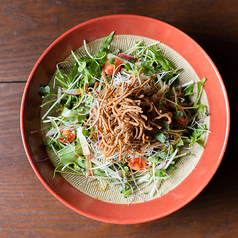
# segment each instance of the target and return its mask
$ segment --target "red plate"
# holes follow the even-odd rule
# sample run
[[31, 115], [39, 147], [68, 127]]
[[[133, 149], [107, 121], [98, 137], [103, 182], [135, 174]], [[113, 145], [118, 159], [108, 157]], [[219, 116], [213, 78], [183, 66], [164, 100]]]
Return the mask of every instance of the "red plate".
[[[78, 25], [65, 33], [52, 43], [38, 60], [32, 71], [26, 84], [25, 90], [23, 95], [21, 109], [21, 129], [23, 142], [28, 159], [33, 169], [40, 180], [49, 191], [61, 202], [73, 210], [88, 217], [105, 222], [124, 224], [130, 224], [146, 222], [160, 218], [172, 213], [185, 205], [198, 195], [211, 179], [219, 166], [225, 151], [228, 139], [230, 124], [230, 112], [227, 94], [221, 77], [215, 65], [206, 53], [197, 43], [184, 33], [172, 26], [161, 21], [146, 17], [133, 15], [112, 15], [94, 19]], [[69, 55], [71, 50], [75, 50], [83, 45], [83, 40], [91, 41], [103, 37], [108, 36], [114, 30], [118, 35], [126, 34], [143, 36], [157, 40], [167, 45], [176, 51], [188, 61], [195, 71], [200, 79], [205, 76], [208, 79], [205, 85], [206, 94], [208, 99], [210, 116], [210, 130], [213, 132], [209, 134], [205, 149], [197, 166], [185, 180], [181, 184], [171, 191], [161, 197], [145, 203], [131, 204], [130, 206], [118, 204], [113, 204], [97, 200], [86, 195], [75, 189], [58, 174], [54, 180], [52, 176], [54, 168], [49, 160], [42, 163], [35, 162], [47, 158], [46, 150], [44, 150], [41, 133], [37, 133], [31, 134], [31, 132], [40, 129], [40, 107], [42, 100], [39, 94], [39, 87], [46, 84], [54, 72], [56, 63], [62, 61]]]

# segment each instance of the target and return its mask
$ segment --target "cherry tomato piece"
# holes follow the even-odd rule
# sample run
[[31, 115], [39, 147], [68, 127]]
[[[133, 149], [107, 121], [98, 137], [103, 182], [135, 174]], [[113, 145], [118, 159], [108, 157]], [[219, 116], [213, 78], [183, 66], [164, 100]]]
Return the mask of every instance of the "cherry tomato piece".
[[66, 137], [64, 138], [58, 138], [57, 140], [62, 143], [71, 143], [73, 140], [74, 142], [74, 140], [76, 136], [72, 131], [73, 130], [67, 129], [66, 129], [61, 132], [62, 136]]
[[140, 171], [146, 169], [146, 164], [144, 160], [140, 158], [136, 158], [132, 159], [129, 163], [130, 168], [133, 170]]
[[120, 64], [121, 64], [119, 59], [118, 58], [114, 58], [115, 61], [114, 64], [110, 64], [108, 59], [108, 61], [107, 61], [104, 67], [104, 70], [108, 76], [112, 76], [115, 69], [115, 73], [113, 74], [117, 74], [119, 71], [121, 67]]

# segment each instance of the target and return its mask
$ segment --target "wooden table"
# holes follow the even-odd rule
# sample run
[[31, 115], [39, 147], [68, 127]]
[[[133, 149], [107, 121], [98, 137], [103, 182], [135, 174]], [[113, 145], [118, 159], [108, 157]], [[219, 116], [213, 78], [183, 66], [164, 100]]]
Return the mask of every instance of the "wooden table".
[[[196, 238], [221, 237], [238, 237], [238, 191], [237, 187], [238, 175], [237, 143], [238, 127], [234, 126], [238, 108], [238, 95], [237, 91], [238, 81], [237, 71], [238, 39], [238, 2], [234, 0], [192, 0], [188, 1], [176, 0], [145, 1], [141, 0], [134, 1], [122, 0], [118, 1], [106, 0], [102, 1], [90, 0], [65, 0], [49, 1], [43, 0], [27, 1], [15, 0], [9, 1], [1, 0], [0, 5], [0, 130], [1, 137], [0, 153], [0, 237], [121, 237], [191, 237]], [[59, 36], [73, 26], [93, 18], [105, 15], [122, 13], [144, 15], [164, 21], [178, 28], [188, 34], [204, 48], [219, 69], [228, 92], [233, 119], [231, 124], [232, 128], [226, 152], [220, 167], [215, 175], [208, 185], [194, 200], [178, 211], [164, 218], [143, 224], [131, 225], [116, 225], [104, 223], [87, 218], [72, 211], [63, 205], [50, 194], [40, 182], [32, 170], [25, 154], [21, 140], [19, 118], [21, 98], [27, 78], [36, 61], [47, 47]]]

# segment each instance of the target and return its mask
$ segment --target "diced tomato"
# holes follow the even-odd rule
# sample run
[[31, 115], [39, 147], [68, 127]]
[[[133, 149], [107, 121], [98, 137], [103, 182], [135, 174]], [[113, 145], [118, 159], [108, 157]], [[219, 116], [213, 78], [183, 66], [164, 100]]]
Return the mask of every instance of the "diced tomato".
[[114, 58], [115, 60], [114, 64], [110, 64], [108, 59], [108, 61], [107, 61], [104, 67], [104, 70], [108, 76], [112, 76], [115, 69], [115, 73], [113, 74], [117, 74], [119, 71], [121, 67], [120, 64], [121, 64], [119, 59], [118, 58]]
[[67, 143], [71, 143], [73, 140], [74, 142], [74, 140], [76, 136], [72, 131], [71, 129], [66, 129], [61, 132], [62, 136], [64, 136], [64, 138], [59, 138], [57, 139], [59, 142], [67, 144]]
[[146, 164], [144, 160], [140, 158], [136, 158], [132, 159], [129, 163], [130, 168], [133, 170], [140, 171], [146, 169]]

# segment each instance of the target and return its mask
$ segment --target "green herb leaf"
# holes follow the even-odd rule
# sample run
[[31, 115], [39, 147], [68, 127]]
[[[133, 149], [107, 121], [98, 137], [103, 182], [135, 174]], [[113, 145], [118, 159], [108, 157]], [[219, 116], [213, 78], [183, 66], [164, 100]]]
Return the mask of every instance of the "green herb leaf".
[[78, 68], [78, 71], [81, 72], [86, 68], [86, 62], [80, 62], [80, 64]]
[[166, 136], [162, 133], [158, 133], [154, 135], [154, 138], [158, 140], [163, 143], [165, 142], [166, 138]]
[[104, 48], [109, 49], [111, 41], [112, 41], [113, 36], [115, 32], [114, 30], [112, 33], [111, 31], [111, 33], [104, 41], [102, 45], [103, 46], [101, 46], [99, 51], [103, 51], [106, 49]]
[[129, 190], [124, 189], [124, 191], [122, 193], [126, 199], [128, 197], [132, 191], [132, 189], [127, 189]]
[[95, 175], [103, 177], [105, 176], [105, 172], [104, 171], [99, 169], [95, 169], [94, 172]]
[[61, 150], [57, 152], [54, 148], [54, 151], [57, 155], [63, 164], [67, 164], [72, 162], [76, 162], [77, 158], [77, 155], [81, 155], [83, 154], [82, 149], [80, 144], [78, 142], [78, 145], [74, 146], [75, 145], [66, 146]]
[[185, 88], [184, 88], [183, 92], [184, 96], [194, 95], [193, 94], [194, 86], [193, 85], [189, 85]]
[[62, 112], [62, 116], [65, 118], [70, 122], [72, 122], [76, 120], [79, 122], [83, 122], [86, 118], [86, 115], [81, 115], [80, 113], [81, 109], [80, 108], [72, 110], [69, 109], [65, 107]]
[[150, 161], [148, 162], [156, 162], [154, 163], [158, 162], [158, 157], [154, 156], [149, 156], [148, 160]]
[[170, 129], [169, 124], [165, 124], [161, 126], [166, 129], [168, 132]]
[[205, 109], [206, 111], [207, 106], [202, 104], [198, 104], [196, 105], [200, 110], [201, 114], [204, 115], [205, 113]]
[[183, 116], [183, 112], [181, 111], [177, 111], [173, 113], [173, 118], [182, 117]]
[[170, 79], [169, 80], [168, 84], [170, 85], [173, 84], [174, 81], [178, 78], [179, 74], [178, 74], [174, 76]]
[[157, 170], [155, 172], [155, 176], [158, 178], [162, 179], [166, 179], [170, 177], [170, 176], [166, 174], [166, 170], [162, 169]]
[[98, 52], [96, 56], [96, 58], [99, 58], [100, 59], [99, 62], [102, 66], [103, 65], [106, 63], [107, 59], [106, 55], [111, 52], [110, 51], [110, 49], [109, 51], [111, 41], [112, 41], [113, 36], [115, 32], [113, 31], [104, 41]]
[[64, 123], [63, 123], [65, 127], [70, 127], [70, 122], [68, 121], [64, 121]]
[[129, 167], [128, 166], [124, 166], [123, 168], [125, 173], [129, 171]]
[[198, 103], [200, 94], [202, 87], [205, 83], [207, 79], [204, 77], [201, 81], [197, 82], [197, 95], [194, 105], [195, 107]]
[[78, 68], [79, 66], [77, 62], [76, 64], [75, 62], [74, 67], [71, 72], [71, 81], [73, 81], [76, 77], [78, 74]]
[[172, 164], [171, 163], [167, 169], [168, 170], [176, 170], [178, 168]]
[[201, 137], [206, 129], [206, 125], [202, 125], [200, 126], [196, 129], [194, 129], [192, 134], [190, 138], [191, 140], [190, 145], [194, 144], [195, 143], [200, 143], [201, 139]]
[[126, 68], [126, 71], [128, 71], [132, 69], [129, 63], [127, 63], [125, 64]]
[[165, 152], [161, 152], [160, 155], [161, 158], [166, 158], [167, 157], [167, 153]]
[[108, 62], [110, 63], [108, 64], [115, 65], [115, 60], [112, 56], [112, 58], [110, 58]]
[[46, 87], [41, 86], [39, 90], [42, 96], [42, 98], [43, 98], [49, 95], [50, 93], [50, 87], [48, 86], [44, 86]]
[[144, 61], [142, 63], [141, 61], [141, 66], [144, 73], [145, 74], [153, 74], [153, 71], [151, 69], [149, 64], [147, 63], [149, 62]]
[[162, 56], [159, 52], [158, 50], [155, 50], [151, 48], [148, 49], [154, 54], [154, 56], [156, 61], [158, 61], [164, 70], [169, 71], [170, 69], [170, 64], [168, 60], [167, 61], [166, 57]]
[[178, 143], [177, 142], [176, 146], [180, 146], [184, 145], [183, 139], [180, 139]]

